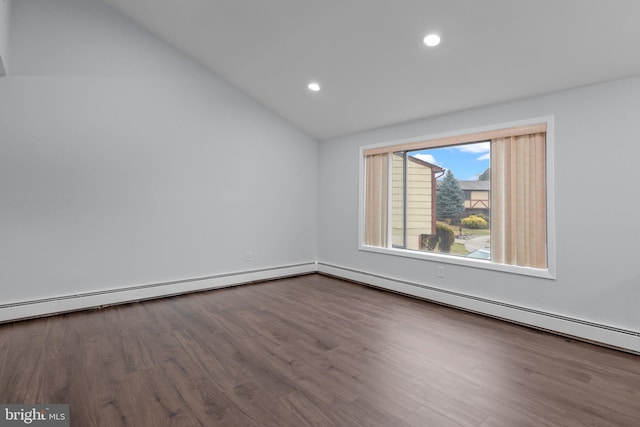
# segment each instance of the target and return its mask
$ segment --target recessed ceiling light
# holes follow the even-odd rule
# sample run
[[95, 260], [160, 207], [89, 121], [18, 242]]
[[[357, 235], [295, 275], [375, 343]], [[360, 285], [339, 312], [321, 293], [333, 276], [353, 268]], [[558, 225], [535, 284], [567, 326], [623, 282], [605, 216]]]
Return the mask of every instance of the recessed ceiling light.
[[440, 44], [441, 38], [436, 34], [428, 34], [423, 40], [424, 44], [430, 47], [432, 47], [436, 46]]
[[312, 82], [307, 85], [308, 89], [314, 92], [317, 92], [321, 90], [320, 85], [316, 82]]

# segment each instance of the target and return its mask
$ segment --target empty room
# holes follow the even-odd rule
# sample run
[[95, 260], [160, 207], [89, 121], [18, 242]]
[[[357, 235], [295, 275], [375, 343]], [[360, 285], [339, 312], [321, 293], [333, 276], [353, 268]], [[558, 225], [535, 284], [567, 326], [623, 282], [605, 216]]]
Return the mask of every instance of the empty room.
[[397, 0], [0, 0], [0, 426], [486, 426], [640, 426], [640, 219], [638, 215], [640, 88], [640, 2], [633, 0]]

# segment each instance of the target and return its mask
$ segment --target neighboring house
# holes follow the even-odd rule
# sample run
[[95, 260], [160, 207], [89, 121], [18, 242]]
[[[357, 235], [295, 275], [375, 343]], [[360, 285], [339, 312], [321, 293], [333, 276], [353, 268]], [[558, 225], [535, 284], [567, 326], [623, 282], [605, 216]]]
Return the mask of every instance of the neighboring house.
[[393, 245], [397, 247], [403, 247], [416, 250], [420, 248], [420, 234], [435, 234], [436, 220], [436, 180], [445, 171], [440, 167], [411, 156], [406, 156], [406, 192], [404, 188], [405, 182], [403, 177], [404, 163], [404, 155], [394, 154], [392, 166], [392, 225]]
[[468, 216], [472, 214], [482, 214], [490, 216], [490, 181], [470, 180], [464, 181], [459, 179], [460, 186], [464, 193], [465, 203], [464, 201], [465, 208], [465, 212], [464, 216]]

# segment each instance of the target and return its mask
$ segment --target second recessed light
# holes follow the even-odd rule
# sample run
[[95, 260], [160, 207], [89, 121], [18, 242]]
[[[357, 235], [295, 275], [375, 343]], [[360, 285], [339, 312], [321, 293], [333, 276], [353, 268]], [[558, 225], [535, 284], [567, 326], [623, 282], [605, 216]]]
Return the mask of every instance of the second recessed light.
[[308, 89], [314, 92], [318, 92], [321, 89], [319, 84], [315, 82], [312, 82], [307, 85]]
[[428, 34], [423, 40], [424, 44], [430, 47], [433, 47], [439, 45], [441, 40], [440, 36], [436, 34]]

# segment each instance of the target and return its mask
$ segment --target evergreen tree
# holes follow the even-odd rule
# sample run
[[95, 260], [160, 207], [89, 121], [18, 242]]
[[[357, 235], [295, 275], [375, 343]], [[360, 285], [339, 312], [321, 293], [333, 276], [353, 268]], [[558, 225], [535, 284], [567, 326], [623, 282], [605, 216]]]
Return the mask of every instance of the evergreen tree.
[[448, 170], [445, 176], [438, 186], [436, 196], [436, 216], [439, 221], [447, 218], [454, 219], [461, 215], [464, 211], [464, 193], [461, 189], [460, 185], [451, 170]]
[[490, 168], [487, 168], [483, 173], [479, 175], [478, 180], [481, 181], [490, 181]]

